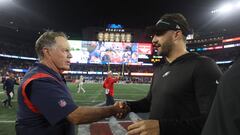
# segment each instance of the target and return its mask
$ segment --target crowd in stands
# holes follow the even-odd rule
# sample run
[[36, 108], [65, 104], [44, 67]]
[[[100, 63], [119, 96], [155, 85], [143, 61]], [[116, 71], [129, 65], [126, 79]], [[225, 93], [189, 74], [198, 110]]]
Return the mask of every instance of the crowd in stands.
[[33, 52], [34, 48], [34, 45], [25, 44], [17, 43], [1, 42], [0, 40], [0, 54], [16, 55], [19, 56], [31, 57], [35, 57], [36, 59], [36, 55], [34, 50]]
[[[125, 74], [126, 73], [129, 73], [123, 77], [122, 80], [128, 82], [135, 82], [137, 83], [150, 82], [151, 77], [138, 77], [130, 76], [131, 72], [150, 73], [154, 72], [153, 71], [153, 67], [151, 66], [139, 66], [135, 65], [135, 66], [124, 65], [124, 68], [123, 65], [113, 65], [87, 64], [73, 64], [71, 65], [71, 69], [72, 71], [76, 71], [91, 72], [89, 71], [98, 72], [107, 72], [108, 70], [112, 70], [112, 72], [120, 73], [122, 75], [123, 70]], [[0, 75], [3, 76], [9, 71], [13, 69], [28, 69], [33, 66], [33, 65], [36, 61], [29, 60], [25, 60], [9, 58], [0, 57]], [[96, 82], [102, 81], [104, 79], [106, 75], [98, 74], [100, 75], [85, 75], [86, 79], [87, 80], [93, 80]], [[74, 80], [79, 78], [80, 74], [72, 74], [70, 75], [65, 75], [66, 79], [70, 81]]]
[[19, 69], [27, 69], [33, 65], [34, 61], [26, 60], [17, 59], [7, 58], [0, 57], [0, 73], [4, 74], [6, 72], [12, 69], [12, 68]]
[[[88, 64], [72, 64], [71, 66], [71, 70], [74, 71], [91, 72], [89, 71], [96, 72], [107, 72], [108, 70], [112, 70], [112, 72], [119, 73], [120, 73], [122, 76], [123, 70], [125, 74], [123, 80], [127, 83], [132, 83], [130, 82], [137, 83], [150, 83], [151, 81], [151, 77], [149, 76], [145, 77], [141, 76], [131, 76], [131, 73], [153, 73], [155, 67], [151, 66], [128, 65], [118, 65], [110, 65]], [[13, 68], [22, 69], [29, 69], [35, 62], [36, 61], [27, 60], [23, 60], [10, 58], [6, 58], [0, 57], [0, 76], [4, 76], [5, 73]], [[86, 80], [92, 80], [96, 82], [100, 82], [104, 79], [106, 75], [101, 74], [95, 75], [89, 75], [85, 74], [84, 76]], [[70, 75], [65, 75], [66, 79], [69, 81], [80, 78], [80, 74], [68, 74]], [[232, 63], [227, 63], [229, 64], [219, 64], [219, 66], [223, 72], [227, 70]]]
[[231, 48], [227, 49], [223, 49], [217, 50], [208, 51], [198, 52], [202, 55], [210, 57], [216, 61], [220, 61], [233, 60], [233, 61], [237, 59], [240, 55], [240, 48]]
[[[121, 81], [123, 81], [127, 83], [150, 83], [151, 81], [151, 76], [131, 76], [131, 73], [153, 73], [155, 67], [151, 66], [149, 66], [125, 65], [124, 67], [121, 65], [113, 65], [107, 66], [109, 65], [87, 64], [72, 64], [71, 70], [74, 71], [91, 72], [89, 71], [96, 72], [107, 72], [109, 68], [112, 72], [119, 73], [122, 75], [123, 69], [125, 74]], [[29, 69], [35, 62], [36, 61], [24, 60], [8, 58], [4, 58], [0, 57], [0, 75], [4, 77], [5, 73], [13, 68], [22, 69]], [[94, 75], [90, 75], [84, 74], [84, 76], [87, 81], [100, 82], [107, 76], [102, 74]], [[65, 76], [68, 81], [72, 81], [79, 78], [81, 74], [65, 74]], [[227, 70], [232, 63], [227, 63], [229, 64], [219, 64], [219, 66], [223, 72]]]

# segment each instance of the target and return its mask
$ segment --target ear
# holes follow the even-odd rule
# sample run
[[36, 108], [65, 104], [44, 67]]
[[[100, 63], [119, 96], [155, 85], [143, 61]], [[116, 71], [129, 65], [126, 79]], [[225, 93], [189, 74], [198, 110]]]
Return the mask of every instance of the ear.
[[44, 56], [49, 56], [50, 55], [50, 51], [49, 53], [50, 49], [46, 47], [45, 46], [42, 50]]
[[176, 40], [180, 39], [182, 36], [182, 31], [181, 30], [177, 30], [176, 32], [175, 30], [174, 39]]

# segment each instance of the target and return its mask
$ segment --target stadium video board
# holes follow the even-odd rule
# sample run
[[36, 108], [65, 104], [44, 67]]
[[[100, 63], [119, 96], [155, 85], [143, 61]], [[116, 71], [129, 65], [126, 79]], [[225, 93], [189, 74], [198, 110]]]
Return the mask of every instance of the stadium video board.
[[148, 58], [147, 55], [150, 55], [152, 51], [152, 47], [151, 43], [135, 43], [115, 42], [91, 41], [71, 40], [69, 40], [71, 51], [73, 58], [71, 59], [71, 63], [80, 63], [101, 64], [118, 64], [127, 63], [125, 64], [134, 63], [132, 64], [140, 62], [138, 61], [139, 57], [142, 58]]

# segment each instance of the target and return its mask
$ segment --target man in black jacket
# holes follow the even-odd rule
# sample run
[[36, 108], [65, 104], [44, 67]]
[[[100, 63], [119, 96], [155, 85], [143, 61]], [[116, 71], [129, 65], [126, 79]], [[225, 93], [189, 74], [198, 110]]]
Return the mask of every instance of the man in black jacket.
[[239, 92], [240, 85], [239, 81], [240, 77], [240, 59], [233, 64], [233, 65], [222, 77], [218, 87], [216, 96], [213, 103], [210, 113], [203, 130], [202, 135], [239, 135], [240, 133], [240, 108], [239, 103], [240, 105], [240, 100], [239, 95], [240, 97], [240, 90]]
[[159, 55], [165, 56], [166, 63], [160, 67], [156, 68], [148, 95], [144, 98], [138, 101], [128, 101], [127, 104], [131, 111], [136, 112], [149, 112], [149, 120], [144, 120], [136, 122], [128, 127], [128, 134], [155, 135], [159, 134], [164, 135], [200, 135], [201, 131], [206, 119], [213, 100], [218, 82], [218, 80], [222, 74], [219, 68], [212, 59], [193, 53], [189, 53], [186, 49], [186, 37], [189, 32], [189, 27], [185, 17], [178, 13], [173, 14], [166, 14], [157, 22], [155, 26], [147, 28], [149, 29], [153, 36], [152, 43], [157, 50]]

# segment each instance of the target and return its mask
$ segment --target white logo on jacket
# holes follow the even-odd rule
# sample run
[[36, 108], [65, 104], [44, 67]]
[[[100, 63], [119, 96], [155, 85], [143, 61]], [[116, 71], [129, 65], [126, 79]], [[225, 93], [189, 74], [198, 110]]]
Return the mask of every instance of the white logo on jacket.
[[161, 76], [164, 77], [165, 77], [169, 75], [170, 73], [170, 71], [168, 71]]

